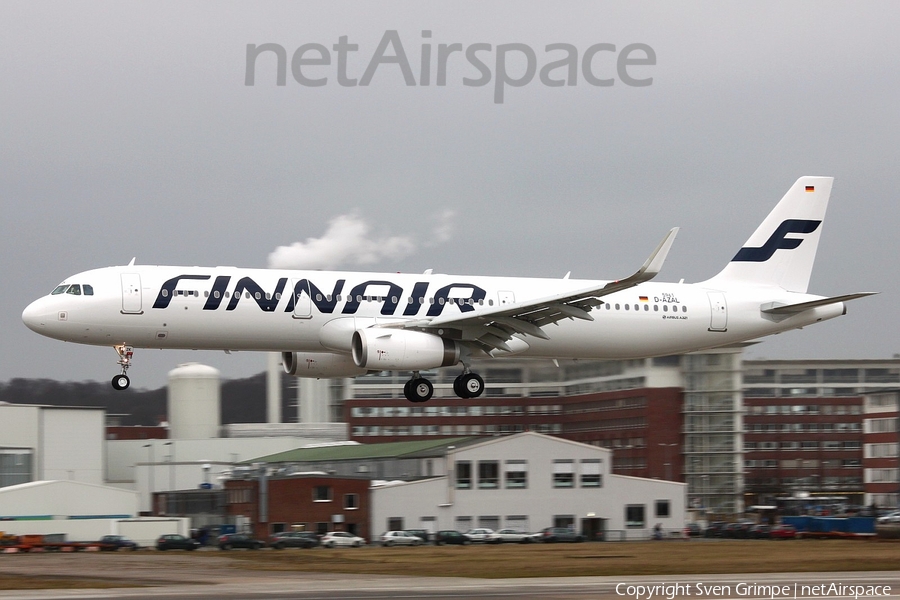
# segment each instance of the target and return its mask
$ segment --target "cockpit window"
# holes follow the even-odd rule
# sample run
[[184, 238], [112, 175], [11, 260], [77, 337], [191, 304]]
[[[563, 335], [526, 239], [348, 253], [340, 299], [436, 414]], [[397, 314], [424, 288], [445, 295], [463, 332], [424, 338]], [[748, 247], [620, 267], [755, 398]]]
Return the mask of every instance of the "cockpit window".
[[51, 295], [59, 295], [65, 293], [72, 295], [87, 295], [91, 296], [95, 294], [92, 285], [86, 284], [61, 284], [54, 289], [51, 293]]

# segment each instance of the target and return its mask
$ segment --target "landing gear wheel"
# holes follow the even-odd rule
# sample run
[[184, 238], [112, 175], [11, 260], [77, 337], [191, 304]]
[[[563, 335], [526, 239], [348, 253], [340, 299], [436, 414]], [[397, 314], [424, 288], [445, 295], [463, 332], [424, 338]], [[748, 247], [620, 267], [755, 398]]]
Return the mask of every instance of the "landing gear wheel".
[[122, 371], [120, 375], [118, 375], [112, 379], [112, 387], [117, 390], [124, 390], [128, 388], [130, 384], [130, 380], [126, 374], [131, 365], [131, 361], [133, 357], [133, 347], [124, 344], [113, 346], [119, 357], [118, 363], [121, 367]]
[[419, 403], [428, 401], [433, 395], [434, 388], [429, 380], [419, 377], [409, 380], [404, 387], [404, 393], [406, 397], [410, 402]]
[[454, 380], [453, 387], [455, 394], [463, 399], [479, 397], [484, 392], [485, 386], [483, 379], [478, 374], [469, 372], [470, 373], [463, 373]]
[[127, 389], [130, 385], [130, 380], [128, 376], [124, 374], [115, 376], [112, 380], [112, 387], [117, 390], [123, 390]]

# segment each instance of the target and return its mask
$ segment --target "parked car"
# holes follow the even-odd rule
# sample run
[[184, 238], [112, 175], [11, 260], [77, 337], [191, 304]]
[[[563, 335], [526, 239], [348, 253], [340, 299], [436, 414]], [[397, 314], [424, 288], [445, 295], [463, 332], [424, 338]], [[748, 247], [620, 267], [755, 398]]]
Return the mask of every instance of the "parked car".
[[690, 537], [700, 537], [703, 533], [702, 529], [699, 524], [695, 522], [691, 522], [686, 525], [685, 530], [685, 534]]
[[584, 542], [584, 536], [575, 532], [574, 530], [568, 528], [556, 527], [549, 527], [541, 530], [539, 540], [545, 543], [568, 542]]
[[135, 542], [126, 537], [119, 535], [104, 535], [99, 541], [99, 543], [104, 544], [103, 550], [115, 551], [120, 549], [135, 550], [139, 550], [139, 545]]
[[380, 543], [384, 546], [393, 546], [398, 545], [417, 546], [424, 543], [421, 538], [406, 531], [398, 530], [388, 531], [380, 535]]
[[435, 545], [449, 544], [464, 545], [468, 545], [472, 543], [472, 540], [461, 532], [454, 530], [440, 530], [435, 533], [434, 540]]
[[748, 537], [749, 530], [755, 524], [751, 522], [736, 522], [734, 523], [730, 523], [726, 525], [723, 531], [723, 537], [742, 539]]
[[303, 531], [304, 532], [282, 532], [274, 534], [270, 538], [269, 544], [273, 549], [296, 548], [312, 548], [320, 545], [319, 537], [315, 533]]
[[156, 549], [161, 551], [177, 549], [186, 550], [195, 550], [200, 547], [200, 543], [195, 540], [179, 534], [163, 534], [156, 541]]
[[525, 531], [520, 529], [512, 528], [506, 528], [496, 531], [488, 536], [487, 543], [497, 544], [502, 543], [530, 543], [534, 541], [534, 534]]
[[893, 511], [877, 518], [877, 524], [893, 524], [900, 523], [900, 511]]
[[469, 530], [463, 534], [467, 537], [473, 542], [487, 542], [490, 535], [494, 533], [493, 529], [485, 528], [476, 528]]
[[793, 539], [797, 537], [797, 532], [794, 526], [782, 524], [774, 526], [770, 529], [770, 538], [775, 539]]
[[432, 536], [427, 530], [423, 529], [407, 529], [406, 532], [419, 537], [426, 543], [431, 540]]
[[225, 534], [218, 537], [217, 544], [220, 550], [230, 550], [236, 548], [242, 548], [254, 550], [260, 549], [266, 545], [263, 541], [257, 539], [247, 534], [236, 533], [234, 534]]
[[770, 526], [763, 524], [759, 524], [751, 527], [748, 532], [748, 537], [755, 539], [766, 539], [770, 537]]
[[338, 532], [328, 532], [320, 539], [322, 547], [331, 548], [339, 546], [358, 547], [367, 544], [365, 539], [347, 532], [336, 531]]
[[704, 532], [704, 537], [710, 538], [713, 537], [724, 537], [724, 532], [725, 528], [728, 524], [726, 522], [718, 521], [713, 521], [715, 522], [710, 522]]

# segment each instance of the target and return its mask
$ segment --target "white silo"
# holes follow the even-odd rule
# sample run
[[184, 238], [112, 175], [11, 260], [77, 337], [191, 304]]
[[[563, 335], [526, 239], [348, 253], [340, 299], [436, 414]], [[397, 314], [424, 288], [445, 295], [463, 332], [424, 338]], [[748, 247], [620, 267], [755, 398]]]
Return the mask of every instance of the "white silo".
[[185, 363], [169, 372], [168, 399], [168, 413], [171, 439], [207, 439], [219, 437], [221, 392], [220, 387], [220, 372], [215, 368], [197, 363]]

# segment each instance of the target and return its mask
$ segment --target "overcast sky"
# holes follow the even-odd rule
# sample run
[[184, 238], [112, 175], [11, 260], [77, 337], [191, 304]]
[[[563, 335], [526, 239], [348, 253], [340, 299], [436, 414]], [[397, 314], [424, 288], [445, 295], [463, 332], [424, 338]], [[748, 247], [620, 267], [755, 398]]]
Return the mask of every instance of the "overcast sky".
[[[0, 2], [0, 234], [4, 294], [0, 298], [0, 382], [19, 377], [106, 381], [117, 372], [114, 350], [56, 342], [31, 332], [21, 322], [21, 309], [74, 272], [131, 261], [148, 264], [267, 266], [286, 252], [334, 248], [333, 239], [354, 240], [369, 253], [330, 251], [328, 268], [474, 274], [616, 279], [633, 273], [672, 225], [682, 227], [659, 280], [693, 282], [712, 276], [728, 261], [799, 175], [828, 175], [836, 178], [809, 291], [829, 295], [872, 290], [882, 294], [853, 302], [846, 317], [769, 339], [746, 353], [748, 358], [889, 358], [900, 351], [896, 310], [900, 214], [897, 177], [900, 133], [900, 4], [893, 2], [320, 2], [154, 2]], [[217, 366], [228, 379], [262, 371], [263, 355], [138, 350], [130, 374], [136, 387], [163, 386], [168, 371], [189, 359]], [[256, 59], [254, 85], [245, 85], [248, 45], [279, 44], [290, 58], [304, 44], [319, 44], [330, 52], [330, 65], [316, 65], [317, 45], [301, 54], [300, 75], [325, 85], [300, 85], [288, 63], [285, 85], [278, 86], [275, 52]], [[496, 88], [498, 45], [533, 51], [537, 75], [525, 85]], [[542, 83], [540, 69], [567, 54], [550, 44], [569, 44], [579, 52], [575, 86]], [[412, 86], [399, 63], [378, 63], [367, 85], [359, 85], [381, 41], [398, 39], [411, 67]], [[651, 85], [629, 86], [617, 71], [616, 58], [631, 43], [649, 46], [656, 63], [627, 65], [626, 76]], [[591, 86], [581, 69], [581, 57], [594, 44], [613, 44], [617, 51], [595, 53], [593, 79], [613, 79], [613, 86]], [[509, 79], [526, 78], [526, 51], [508, 50], [504, 72]], [[476, 43], [491, 47], [476, 54], [492, 77], [487, 85], [464, 85], [484, 76], [465, 53]], [[436, 86], [439, 44], [461, 46], [447, 57], [446, 85]], [[422, 85], [422, 45], [431, 53], [429, 85]], [[565, 80], [569, 70], [559, 66], [548, 77]], [[359, 49], [338, 53], [341, 37]], [[394, 43], [381, 56], [395, 56]]]

